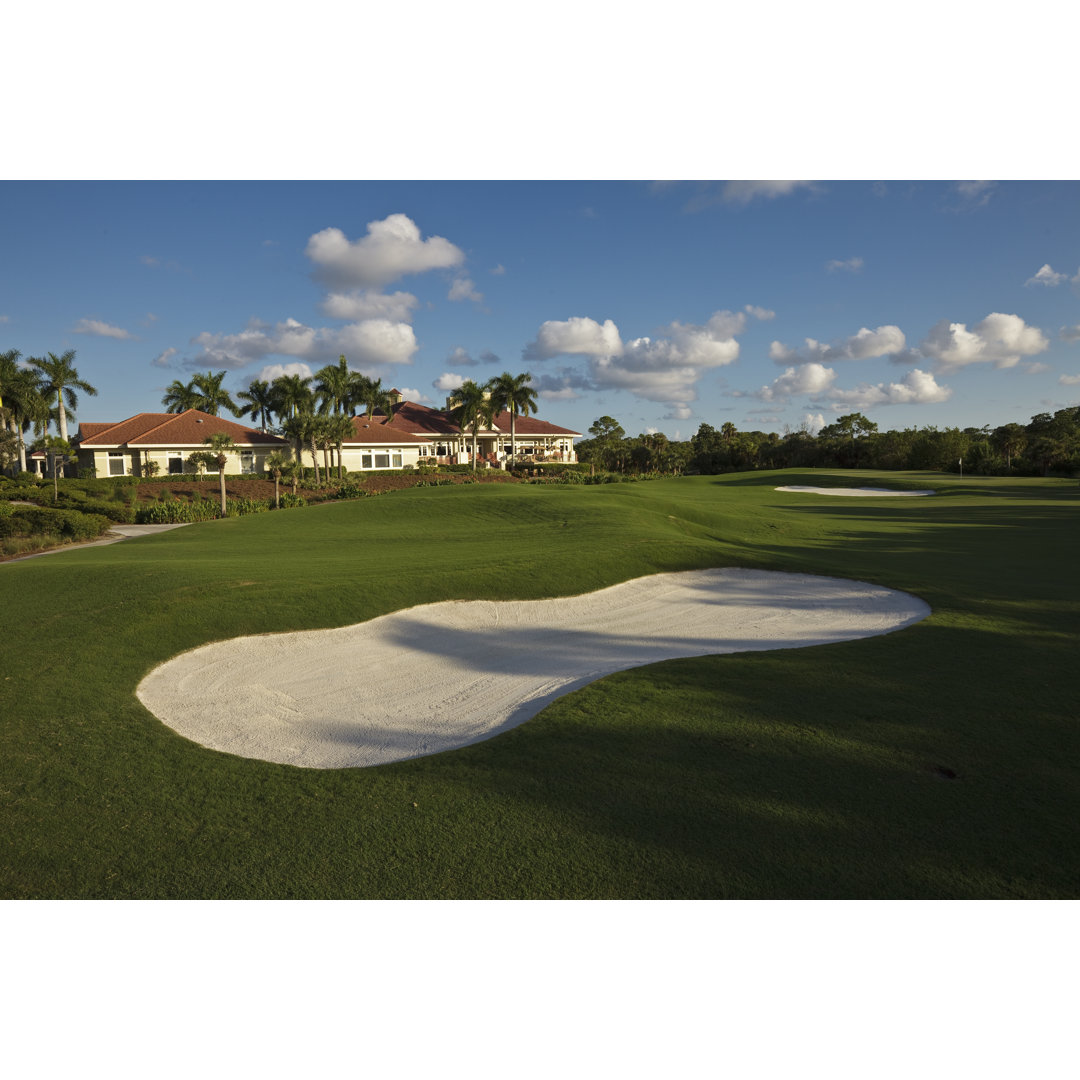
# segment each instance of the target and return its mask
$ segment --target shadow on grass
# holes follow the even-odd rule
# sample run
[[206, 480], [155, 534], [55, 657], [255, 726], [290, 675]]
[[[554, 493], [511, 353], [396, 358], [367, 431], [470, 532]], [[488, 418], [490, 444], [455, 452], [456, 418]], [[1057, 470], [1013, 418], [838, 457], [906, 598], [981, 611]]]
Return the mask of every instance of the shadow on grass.
[[[387, 768], [459, 776], [466, 787], [483, 786], [506, 803], [529, 802], [568, 821], [567, 832], [595, 837], [576, 846], [601, 859], [613, 895], [807, 897], [995, 897], [1076, 895], [1080, 884], [1068, 853], [1073, 779], [1060, 765], [1078, 750], [1075, 728], [1065, 722], [1067, 702], [1047, 702], [1043, 714], [1033, 717], [1027, 694], [1006, 691], [1000, 672], [1004, 646], [963, 683], [947, 665], [926, 669], [927, 655], [948, 656], [965, 632], [920, 630], [923, 643], [891, 657], [880, 641], [826, 650], [680, 661], [618, 674], [559, 701], [522, 729], [449, 755]], [[925, 705], [928, 681], [935, 705]], [[562, 853], [573, 861], [573, 843]]]

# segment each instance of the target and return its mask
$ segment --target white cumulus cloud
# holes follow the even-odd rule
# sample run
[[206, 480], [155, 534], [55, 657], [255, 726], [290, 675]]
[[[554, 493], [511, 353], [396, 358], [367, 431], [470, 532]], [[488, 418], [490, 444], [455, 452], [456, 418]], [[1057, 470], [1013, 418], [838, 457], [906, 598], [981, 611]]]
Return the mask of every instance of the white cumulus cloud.
[[399, 391], [405, 400], [417, 403], [430, 402], [432, 399], [420, 391], [416, 388], [400, 387]]
[[906, 339], [899, 327], [889, 324], [872, 330], [863, 327], [855, 334], [841, 341], [830, 344], [821, 343], [812, 338], [806, 338], [804, 348], [798, 352], [777, 341], [772, 341], [769, 354], [773, 362], [786, 364], [814, 360], [824, 364], [840, 361], [856, 361], [892, 355], [900, 352], [906, 347]]
[[994, 312], [970, 329], [963, 323], [953, 323], [943, 320], [934, 326], [920, 345], [921, 354], [935, 362], [938, 373], [948, 373], [974, 363], [991, 363], [1000, 368], [1015, 367], [1022, 357], [1041, 353], [1049, 347], [1049, 341], [1037, 327], [1028, 326], [1020, 316]]
[[1055, 272], [1049, 264], [1044, 264], [1034, 275], [1025, 282], [1025, 286], [1042, 285], [1049, 287], [1054, 287], [1068, 280], [1068, 275], [1064, 273]]
[[435, 379], [432, 384], [435, 389], [442, 391], [452, 391], [460, 388], [466, 380], [462, 375], [450, 372], [444, 372]]
[[296, 375], [302, 378], [311, 378], [313, 374], [312, 368], [306, 363], [295, 362], [286, 364], [275, 364], [264, 366], [257, 377], [260, 381], [271, 382], [278, 377]]
[[612, 320], [608, 319], [602, 324], [588, 317], [572, 317], [564, 321], [546, 321], [540, 327], [535, 341], [526, 347], [524, 355], [526, 359], [545, 359], [560, 355], [607, 356], [622, 355], [623, 345], [618, 329]]
[[416, 274], [435, 269], [448, 269], [461, 265], [465, 259], [463, 251], [445, 238], [436, 236], [423, 239], [419, 228], [407, 215], [398, 213], [368, 224], [367, 235], [351, 242], [339, 228], [331, 227], [314, 234], [309, 239], [304, 253], [316, 264], [316, 277], [336, 289], [348, 289], [357, 287], [380, 288], [405, 275]]
[[178, 350], [173, 347], [168, 347], [151, 361], [151, 365], [162, 368], [169, 368], [173, 356], [177, 354]]
[[753, 395], [765, 401], [781, 400], [800, 395], [817, 396], [829, 389], [837, 378], [834, 370], [816, 362], [810, 362], [787, 368], [783, 374], [775, 379], [770, 385], [763, 387]]
[[473, 281], [466, 276], [461, 275], [454, 278], [447, 298], [452, 301], [458, 301], [471, 300], [478, 303], [483, 301], [483, 294], [477, 290]]
[[1061, 375], [1058, 382], [1062, 385], [1075, 385], [1080, 384], [1080, 374], [1076, 375]]
[[134, 336], [125, 329], [108, 324], [102, 321], [84, 318], [79, 321], [71, 332], [111, 338], [121, 340], [131, 340]]
[[400, 291], [389, 294], [367, 289], [346, 293], [331, 293], [320, 303], [321, 310], [332, 318], [358, 320], [373, 318], [383, 318], [398, 322], [411, 322], [414, 308], [419, 304], [417, 298], [411, 293]]
[[[623, 389], [648, 400], [669, 404], [675, 413], [696, 398], [696, 385], [705, 370], [730, 364], [739, 357], [739, 344], [735, 338], [746, 326], [746, 313], [723, 310], [714, 313], [704, 325], [673, 323], [664, 329], [660, 338], [640, 337], [624, 343], [618, 328], [610, 318], [602, 324], [588, 317], [574, 317], [565, 321], [549, 321], [542, 324], [535, 340], [523, 350], [526, 360], [542, 360], [561, 355], [586, 357], [588, 364], [587, 387], [594, 390]], [[570, 385], [565, 379], [561, 385], [546, 388], [555, 391]], [[688, 418], [690, 412], [673, 418]]]
[[201, 346], [202, 354], [184, 364], [195, 369], [209, 364], [228, 369], [240, 368], [271, 355], [294, 357], [319, 366], [336, 361], [341, 354], [345, 354], [351, 367], [362, 370], [397, 364], [410, 363], [418, 347], [412, 327], [389, 319], [371, 319], [334, 329], [310, 327], [291, 318], [272, 325], [253, 320], [244, 331], [233, 334], [215, 334], [203, 332], [192, 339], [192, 343]]
[[886, 405], [913, 404], [917, 405], [938, 403], [947, 400], [953, 392], [950, 388], [939, 385], [932, 374], [918, 369], [913, 369], [897, 382], [875, 384], [861, 384], [853, 390], [831, 390], [828, 395], [834, 410], [845, 408], [860, 409]]
[[776, 311], [755, 305], [746, 304], [744, 309], [748, 314], [761, 321], [768, 321], [775, 318]]

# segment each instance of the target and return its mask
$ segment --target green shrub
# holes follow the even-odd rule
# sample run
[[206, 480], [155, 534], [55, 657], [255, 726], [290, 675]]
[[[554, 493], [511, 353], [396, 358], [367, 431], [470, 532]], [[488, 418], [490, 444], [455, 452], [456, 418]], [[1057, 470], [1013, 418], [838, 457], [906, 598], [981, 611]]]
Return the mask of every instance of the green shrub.
[[77, 542], [95, 539], [107, 530], [113, 522], [100, 514], [86, 513], [71, 509], [36, 507], [14, 507], [10, 514], [0, 517], [0, 536], [7, 538], [16, 537], [48, 536], [68, 542]]
[[228, 500], [227, 505], [227, 513], [228, 517], [241, 516], [248, 514], [268, 512], [272, 506], [272, 501], [264, 499], [253, 499], [242, 497], [235, 497]]
[[136, 513], [136, 524], [184, 524], [212, 520], [219, 516], [220, 505], [217, 500], [197, 498], [189, 502], [174, 501], [141, 506]]
[[282, 509], [301, 507], [306, 506], [307, 502], [303, 496], [295, 495], [291, 492], [281, 492], [280, 497], [280, 505]]

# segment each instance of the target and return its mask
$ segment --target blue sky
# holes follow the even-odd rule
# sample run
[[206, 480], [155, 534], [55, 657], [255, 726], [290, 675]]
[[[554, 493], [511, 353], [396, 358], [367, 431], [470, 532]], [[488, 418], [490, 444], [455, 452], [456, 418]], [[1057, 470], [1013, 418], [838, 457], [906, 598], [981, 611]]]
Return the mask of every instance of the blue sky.
[[540, 416], [584, 432], [599, 415], [613, 415], [630, 434], [654, 430], [686, 439], [703, 423], [782, 432], [860, 410], [883, 427], [996, 425], [1080, 402], [1080, 184], [1072, 182], [830, 181], [802, 182], [12, 182], [0, 183], [0, 340], [27, 356], [76, 349], [78, 370], [100, 393], [80, 400], [80, 420], [112, 420], [159, 408], [165, 385], [201, 370], [226, 370], [233, 391], [284, 370], [310, 373], [344, 353], [351, 366], [438, 407], [458, 381], [529, 370], [540, 390]]

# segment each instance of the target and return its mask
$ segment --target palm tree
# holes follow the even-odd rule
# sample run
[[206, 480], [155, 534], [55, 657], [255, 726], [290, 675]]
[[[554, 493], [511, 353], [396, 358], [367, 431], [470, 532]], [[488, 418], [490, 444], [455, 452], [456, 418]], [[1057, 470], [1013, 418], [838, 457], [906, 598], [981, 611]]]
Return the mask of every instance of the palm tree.
[[275, 490], [275, 508], [280, 509], [279, 483], [282, 475], [292, 461], [282, 451], [274, 451], [266, 457], [264, 464], [266, 469], [273, 474]]
[[345, 408], [346, 412], [356, 416], [358, 408], [365, 407], [375, 385], [369, 377], [359, 372], [349, 371], [349, 393]]
[[487, 388], [490, 392], [492, 408], [495, 414], [508, 410], [511, 418], [511, 464], [516, 463], [516, 417], [519, 413], [526, 416], [536, 412], [536, 391], [528, 385], [532, 379], [531, 374], [527, 372], [515, 376], [505, 371], [502, 375], [495, 377], [488, 383]]
[[215, 374], [209, 371], [195, 375], [192, 380], [192, 384], [200, 395], [200, 403], [195, 407], [213, 416], [218, 416], [220, 408], [225, 407], [236, 416], [242, 416], [244, 411], [237, 406], [228, 392], [223, 388], [222, 383], [228, 371], [223, 370]]
[[17, 349], [0, 355], [0, 431], [9, 429], [16, 448], [20, 472], [26, 470], [26, 446], [24, 435], [33, 425], [39, 435], [43, 434], [49, 418], [48, 402], [42, 395], [35, 372], [27, 368], [21, 368], [16, 365], [20, 355]]
[[341, 355], [337, 365], [328, 365], [316, 372], [315, 377], [317, 381], [314, 390], [320, 399], [319, 412], [331, 411], [336, 415], [346, 411], [354, 389], [352, 374], [348, 369], [345, 356]]
[[216, 455], [219, 477], [221, 517], [225, 518], [227, 511], [225, 477], [225, 468], [228, 462], [228, 458], [225, 451], [234, 448], [235, 444], [230, 436], [225, 433], [219, 432], [208, 436], [204, 439], [204, 443], [211, 448], [210, 452]]
[[92, 396], [97, 396], [97, 390], [84, 380], [80, 379], [74, 366], [75, 350], [69, 350], [59, 357], [52, 353], [48, 353], [46, 358], [30, 358], [29, 365], [40, 372], [41, 390], [46, 397], [56, 394], [59, 437], [64, 443], [68, 443], [67, 424], [65, 401], [72, 414], [76, 412], [78, 399], [75, 391], [80, 390]]
[[305, 447], [312, 453], [316, 486], [321, 486], [321, 478], [319, 470], [318, 455], [319, 430], [316, 416], [310, 411], [299, 411], [294, 415], [289, 417], [283, 426], [284, 435], [296, 441], [298, 462], [302, 462], [302, 451]]
[[271, 385], [274, 395], [274, 403], [273, 410], [282, 421], [292, 417], [310, 405], [313, 396], [310, 389], [311, 379], [292, 374], [280, 376], [272, 381]]
[[481, 426], [490, 426], [493, 418], [493, 411], [489, 394], [473, 380], [466, 380], [454, 394], [456, 403], [450, 414], [462, 431], [470, 430], [472, 437], [472, 468], [476, 472], [478, 431]]
[[11, 413], [11, 407], [10, 400], [6, 407], [4, 401], [5, 394], [10, 395], [10, 387], [15, 380], [20, 370], [17, 363], [21, 356], [21, 351], [13, 349], [0, 354], [0, 431], [8, 430], [9, 424], [14, 431], [14, 419]]
[[249, 385], [248, 390], [238, 392], [236, 396], [239, 401], [244, 403], [236, 415], [241, 418], [246, 416], [259, 421], [261, 431], [266, 432], [268, 419], [274, 411], [276, 399], [271, 383], [256, 378]]
[[190, 409], [201, 407], [202, 396], [191, 381], [185, 385], [178, 380], [174, 380], [166, 389], [166, 393], [162, 400], [162, 404], [168, 413], [182, 413]]
[[377, 410], [385, 415], [384, 424], [392, 421], [395, 408], [395, 403], [389, 391], [382, 388], [381, 378], [373, 382], [369, 379], [365, 398], [363, 403], [366, 407], [366, 415], [369, 421]]
[[338, 479], [343, 480], [343, 443], [354, 438], [354, 431], [351, 417], [347, 415], [338, 415], [325, 418], [327, 436], [336, 449], [337, 453]]

